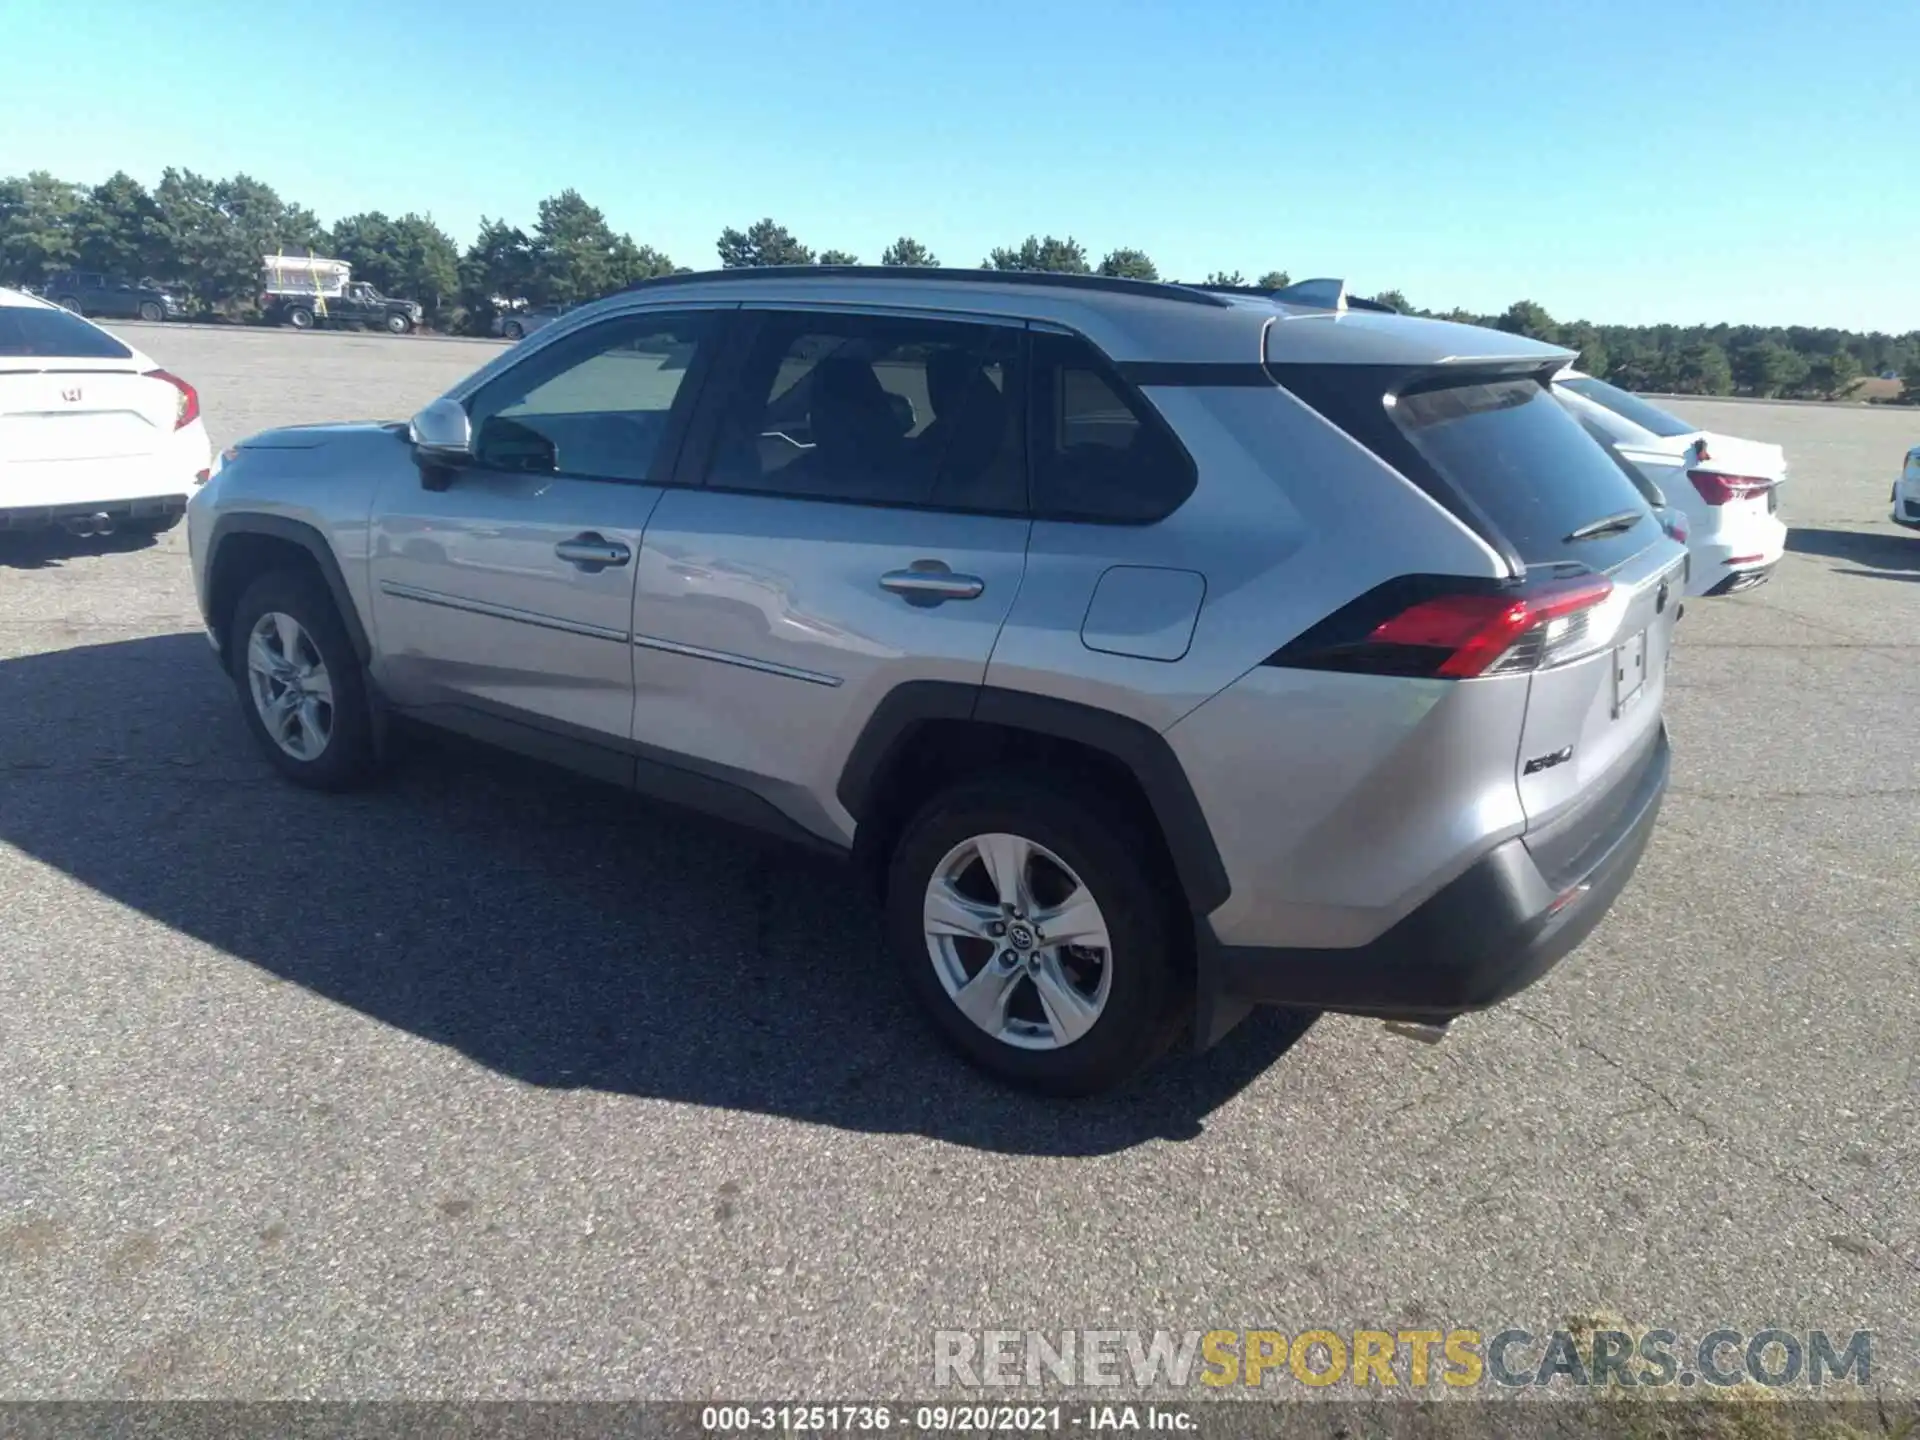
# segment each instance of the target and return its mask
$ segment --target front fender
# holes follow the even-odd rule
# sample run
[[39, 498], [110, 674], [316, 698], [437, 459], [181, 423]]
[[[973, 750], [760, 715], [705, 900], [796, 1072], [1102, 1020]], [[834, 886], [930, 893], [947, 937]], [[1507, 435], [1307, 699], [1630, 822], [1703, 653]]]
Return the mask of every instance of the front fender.
[[307, 553], [326, 582], [362, 662], [372, 663], [370, 596], [367, 589], [371, 510], [383, 485], [401, 478], [417, 484], [417, 471], [402, 425], [371, 425], [295, 427], [265, 433], [238, 446], [195, 500], [190, 536], [195, 550], [196, 587], [204, 615], [217, 640], [224, 644], [221, 572], [237, 536], [263, 536], [290, 543]]
[[362, 666], [372, 663], [372, 646], [357, 602], [336, 555], [320, 532], [307, 522], [273, 514], [237, 512], [216, 518], [207, 543], [206, 577], [199, 589], [203, 616], [221, 654], [225, 655], [228, 638], [223, 627], [228, 617], [210, 602], [218, 587], [222, 549], [238, 536], [261, 535], [292, 543], [306, 552], [314, 561], [329, 590]]

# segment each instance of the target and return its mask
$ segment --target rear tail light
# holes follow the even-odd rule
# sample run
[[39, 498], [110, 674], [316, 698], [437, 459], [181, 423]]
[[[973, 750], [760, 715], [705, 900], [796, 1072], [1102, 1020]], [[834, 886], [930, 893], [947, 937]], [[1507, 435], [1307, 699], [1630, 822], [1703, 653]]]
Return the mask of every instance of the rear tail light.
[[1592, 650], [1592, 613], [1612, 595], [1613, 585], [1605, 576], [1583, 576], [1518, 586], [1493, 585], [1438, 577], [1408, 577], [1377, 588], [1296, 639], [1267, 660], [1273, 665], [1389, 675], [1463, 679], [1485, 675], [1523, 673], [1568, 660]]
[[199, 418], [200, 408], [197, 392], [189, 382], [163, 369], [156, 369], [145, 373], [147, 377], [160, 380], [174, 387], [178, 393], [174, 429], [179, 430]]
[[1687, 472], [1690, 481], [1706, 503], [1713, 506], [1723, 505], [1733, 500], [1762, 495], [1773, 487], [1776, 482], [1766, 478], [1725, 474], [1708, 470], [1692, 469]]

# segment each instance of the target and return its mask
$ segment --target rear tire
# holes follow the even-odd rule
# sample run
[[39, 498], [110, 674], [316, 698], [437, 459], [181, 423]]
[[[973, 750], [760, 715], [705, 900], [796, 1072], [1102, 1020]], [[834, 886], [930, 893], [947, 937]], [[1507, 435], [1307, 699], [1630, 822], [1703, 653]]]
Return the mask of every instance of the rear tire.
[[[1040, 775], [1005, 773], [963, 783], [930, 798], [901, 834], [889, 867], [886, 908], [889, 943], [909, 988], [943, 1039], [976, 1067], [1020, 1087], [1051, 1095], [1084, 1096], [1114, 1088], [1144, 1068], [1167, 1047], [1188, 996], [1179, 946], [1181, 906], [1172, 882], [1151, 859], [1158, 849], [1130, 817], [1091, 788]], [[1046, 943], [1051, 936], [1081, 935], [1086, 943]]]
[[285, 314], [285, 323], [294, 328], [304, 330], [313, 328], [315, 321], [314, 313], [304, 308], [296, 307], [288, 310]]
[[165, 316], [163, 308], [155, 302], [141, 302], [138, 313], [141, 320], [150, 323], [160, 323], [164, 321]]
[[524, 328], [518, 321], [508, 321], [503, 326], [502, 333], [504, 337], [511, 341], [518, 341], [524, 337]]
[[249, 585], [234, 608], [228, 629], [229, 665], [247, 724], [266, 757], [282, 775], [308, 788], [339, 792], [363, 784], [376, 773], [376, 745], [365, 674], [329, 592], [318, 577], [295, 569], [262, 574]]
[[83, 314], [81, 302], [77, 296], [67, 295], [58, 298], [57, 302], [60, 307], [76, 314]]

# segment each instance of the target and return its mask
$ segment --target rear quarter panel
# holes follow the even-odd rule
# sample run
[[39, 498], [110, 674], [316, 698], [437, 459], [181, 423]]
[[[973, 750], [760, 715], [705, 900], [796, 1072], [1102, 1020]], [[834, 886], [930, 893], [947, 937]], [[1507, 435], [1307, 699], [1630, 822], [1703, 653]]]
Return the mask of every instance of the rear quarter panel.
[[1231, 896], [1211, 916], [1214, 932], [1225, 945], [1347, 947], [1372, 940], [1496, 844], [1523, 833], [1526, 819], [1515, 784], [1515, 755], [1528, 700], [1528, 676], [1505, 676], [1466, 681], [1412, 679], [1260, 666], [1186, 718], [1167, 735], [1205, 810], [1232, 884]]
[[[1194, 494], [1168, 518], [1147, 526], [1035, 521], [1023, 585], [993, 653], [987, 683], [1102, 708], [1164, 731], [1253, 668], [1291, 638], [1383, 580], [1410, 572], [1501, 575], [1503, 565], [1493, 551], [1430, 498], [1341, 431], [1277, 387], [1156, 387], [1144, 392], [1175, 429], [1199, 468]], [[1163, 567], [1201, 574], [1205, 596], [1184, 653], [1170, 661], [1094, 650], [1082, 635], [1101, 576], [1119, 566]]]

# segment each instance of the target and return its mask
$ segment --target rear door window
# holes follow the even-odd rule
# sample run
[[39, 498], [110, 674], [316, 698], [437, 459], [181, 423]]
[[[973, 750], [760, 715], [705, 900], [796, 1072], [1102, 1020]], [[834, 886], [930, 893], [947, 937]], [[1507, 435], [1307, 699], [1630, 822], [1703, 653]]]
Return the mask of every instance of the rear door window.
[[21, 305], [0, 305], [0, 361], [10, 358], [40, 358], [131, 359], [132, 351], [112, 336], [64, 310]]
[[1022, 331], [1011, 326], [880, 315], [749, 311], [746, 317], [757, 326], [730, 404], [721, 416], [708, 482], [712, 487], [808, 499], [1004, 514], [1025, 513], [1026, 481], [1021, 369]]
[[1528, 566], [1574, 561], [1604, 572], [1642, 550], [1661, 533], [1642, 494], [1610, 456], [1536, 379], [1525, 377], [1503, 377], [1401, 393], [1391, 410], [1398, 426], [1428, 463], [1481, 510]]

